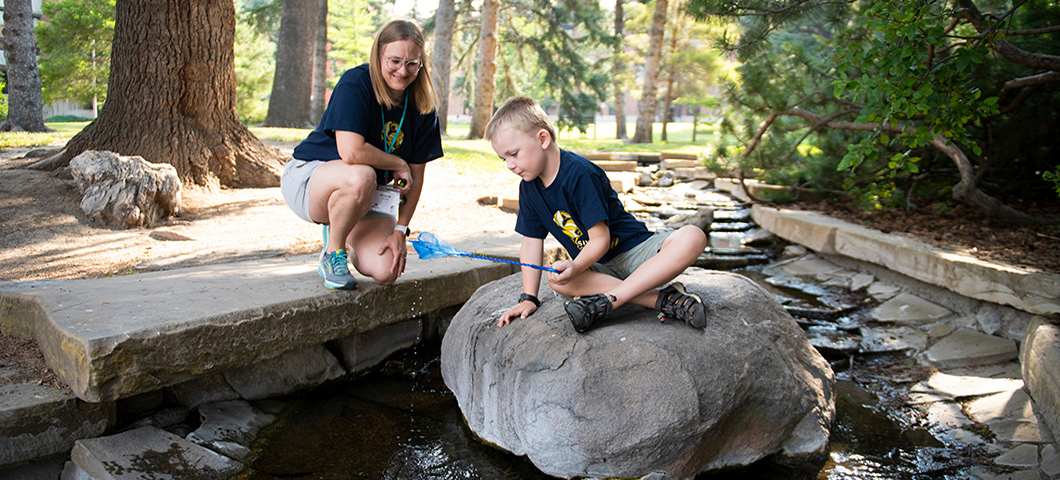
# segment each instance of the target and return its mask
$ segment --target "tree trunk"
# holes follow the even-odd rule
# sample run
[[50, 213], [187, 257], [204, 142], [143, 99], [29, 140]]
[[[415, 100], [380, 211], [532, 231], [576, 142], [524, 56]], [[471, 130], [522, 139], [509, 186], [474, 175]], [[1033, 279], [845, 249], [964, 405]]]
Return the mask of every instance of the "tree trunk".
[[313, 63], [313, 72], [310, 114], [310, 121], [315, 123], [319, 121], [326, 106], [326, 84], [327, 74], [326, 67], [328, 47], [327, 29], [328, 7], [327, 0], [319, 0]]
[[[622, 83], [622, 77], [626, 69], [625, 59], [623, 55], [623, 49], [624, 41], [620, 40], [614, 51], [613, 72], [613, 79], [614, 101], [616, 129], [616, 139], [623, 140], [627, 139], [627, 134], [625, 108], [625, 92]], [[624, 39], [624, 0], [615, 0], [615, 7], [614, 31], [617, 38]]]
[[645, 69], [645, 76], [641, 98], [639, 104], [638, 115], [635, 133], [631, 143], [652, 143], [653, 139], [652, 128], [655, 114], [657, 83], [661, 58], [663, 40], [666, 22], [666, 16], [668, 4], [667, 0], [656, 0], [656, 7], [650, 32], [650, 40]]
[[182, 182], [200, 185], [220, 184], [235, 187], [270, 187], [279, 185], [280, 159], [275, 151], [264, 146], [239, 120], [235, 105], [236, 84], [234, 66], [235, 9], [232, 0], [117, 0], [111, 71], [108, 87], [108, 99], [97, 118], [69, 141], [62, 153], [39, 163], [37, 167], [54, 168], [66, 166], [71, 158], [86, 150], [106, 150], [125, 155], [138, 155], [153, 163], [169, 163], [175, 167]]
[[[676, 73], [676, 68], [672, 60], [667, 70], [668, 77], [667, 80], [667, 88], [664, 100], [664, 106], [662, 118], [662, 125], [661, 142], [668, 142], [667, 129], [670, 118], [671, 110], [674, 96], [673, 95]], [[671, 60], [676, 54], [678, 39], [678, 32], [675, 24], [671, 38]]]
[[319, 0], [282, 0], [281, 24], [278, 36], [275, 74], [266, 118], [262, 125], [272, 127], [309, 128], [313, 127], [313, 121], [310, 117], [310, 101], [312, 90], [314, 49], [319, 6]]
[[31, 0], [6, 0], [3, 15], [4, 24], [3, 29], [4, 53], [7, 66], [8, 118], [0, 124], [0, 130], [9, 131], [45, 132], [52, 130], [44, 125], [41, 85], [37, 62]]
[[479, 40], [480, 47], [474, 106], [468, 139], [479, 139], [483, 138], [486, 125], [490, 119], [492, 114], [495, 85], [494, 80], [497, 67], [496, 62], [496, 50], [498, 38], [497, 32], [499, 11], [499, 0], [483, 0], [481, 15], [481, 24]]
[[434, 45], [432, 57], [433, 69], [431, 73], [434, 84], [434, 88], [438, 98], [438, 120], [441, 135], [447, 136], [447, 118], [449, 106], [449, 91], [454, 29], [456, 17], [455, 0], [439, 0], [435, 18]]

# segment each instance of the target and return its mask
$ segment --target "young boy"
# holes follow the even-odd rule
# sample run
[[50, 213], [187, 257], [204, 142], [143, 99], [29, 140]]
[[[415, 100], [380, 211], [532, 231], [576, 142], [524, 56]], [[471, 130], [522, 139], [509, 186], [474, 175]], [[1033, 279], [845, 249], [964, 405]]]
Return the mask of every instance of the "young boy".
[[[512, 97], [500, 107], [486, 127], [485, 137], [510, 170], [521, 178], [516, 231], [523, 236], [519, 259], [525, 263], [542, 264], [544, 237], [550, 233], [559, 240], [574, 260], [551, 264], [561, 273], [548, 273], [547, 280], [556, 293], [574, 299], [565, 303], [565, 309], [576, 331], [583, 332], [622, 304], [631, 303], [658, 310], [666, 317], [677, 318], [697, 328], [703, 328], [706, 322], [704, 308], [698, 296], [685, 293], [683, 285], [675, 282], [661, 291], [654, 290], [680, 275], [704, 251], [707, 241], [703, 229], [687, 225], [678, 230], [653, 233], [624, 209], [603, 170], [580, 155], [560, 149], [556, 142], [555, 131], [541, 107], [530, 97]], [[502, 327], [515, 317], [526, 318], [540, 306], [537, 296], [541, 270], [522, 267], [523, 293], [518, 304], [500, 317], [497, 327]]]

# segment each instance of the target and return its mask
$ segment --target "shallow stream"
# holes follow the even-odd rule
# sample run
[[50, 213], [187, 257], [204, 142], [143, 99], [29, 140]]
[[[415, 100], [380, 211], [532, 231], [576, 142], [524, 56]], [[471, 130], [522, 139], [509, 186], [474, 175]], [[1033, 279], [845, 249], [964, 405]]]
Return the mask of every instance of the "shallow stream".
[[[652, 229], [663, 225], [664, 219], [707, 206], [715, 210], [709, 247], [696, 266], [735, 271], [756, 281], [780, 300], [804, 328], [808, 337], [836, 370], [836, 417], [832, 426], [827, 456], [795, 465], [776, 463], [767, 458], [741, 470], [699, 475], [696, 480], [739, 478], [790, 479], [886, 479], [903, 480], [968, 478], [962, 472], [975, 464], [976, 454], [959, 445], [946, 445], [935, 438], [908, 411], [881, 403], [880, 398], [888, 399], [888, 381], [879, 374], [894, 366], [909, 364], [904, 352], [861, 354], [843, 347], [849, 340], [844, 334], [864, 321], [868, 305], [863, 298], [845, 297], [842, 290], [806, 284], [779, 284], [762, 271], [777, 253], [745, 246], [743, 240], [755, 226], [747, 208], [723, 195], [696, 190], [642, 189], [662, 201], [644, 220]], [[528, 460], [480, 443], [465, 425], [457, 402], [440, 377], [439, 344], [425, 344], [352, 383], [328, 389], [318, 389], [292, 400], [278, 422], [263, 433], [250, 478], [379, 479], [549, 479]], [[691, 202], [686, 208], [672, 208], [678, 202]]]

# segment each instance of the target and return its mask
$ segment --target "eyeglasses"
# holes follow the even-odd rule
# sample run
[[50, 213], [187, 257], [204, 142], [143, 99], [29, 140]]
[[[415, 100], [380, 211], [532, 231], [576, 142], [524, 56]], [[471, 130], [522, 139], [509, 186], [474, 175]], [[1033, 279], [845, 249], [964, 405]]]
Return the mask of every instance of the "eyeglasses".
[[421, 67], [421, 62], [417, 60], [411, 60], [405, 61], [401, 59], [397, 58], [390, 58], [386, 60], [386, 61], [389, 66], [392, 70], [398, 70], [403, 65], [405, 66], [406, 70], [411, 73], [417, 72]]

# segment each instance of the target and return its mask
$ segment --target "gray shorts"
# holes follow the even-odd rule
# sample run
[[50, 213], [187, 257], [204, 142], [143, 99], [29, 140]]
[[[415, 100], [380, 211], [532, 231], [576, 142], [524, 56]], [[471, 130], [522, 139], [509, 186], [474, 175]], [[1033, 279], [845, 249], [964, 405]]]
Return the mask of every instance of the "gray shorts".
[[660, 251], [664, 241], [674, 231], [668, 229], [655, 232], [651, 237], [635, 247], [605, 262], [593, 264], [590, 269], [596, 272], [603, 273], [624, 280], [630, 276], [637, 268]]
[[[311, 218], [309, 211], [309, 190], [312, 179], [317, 169], [325, 163], [324, 161], [307, 161], [291, 158], [287, 162], [281, 177], [281, 193], [286, 203], [296, 215], [308, 222], [315, 223]], [[381, 217], [393, 217], [387, 214], [374, 211], [369, 211], [362, 219]]]

